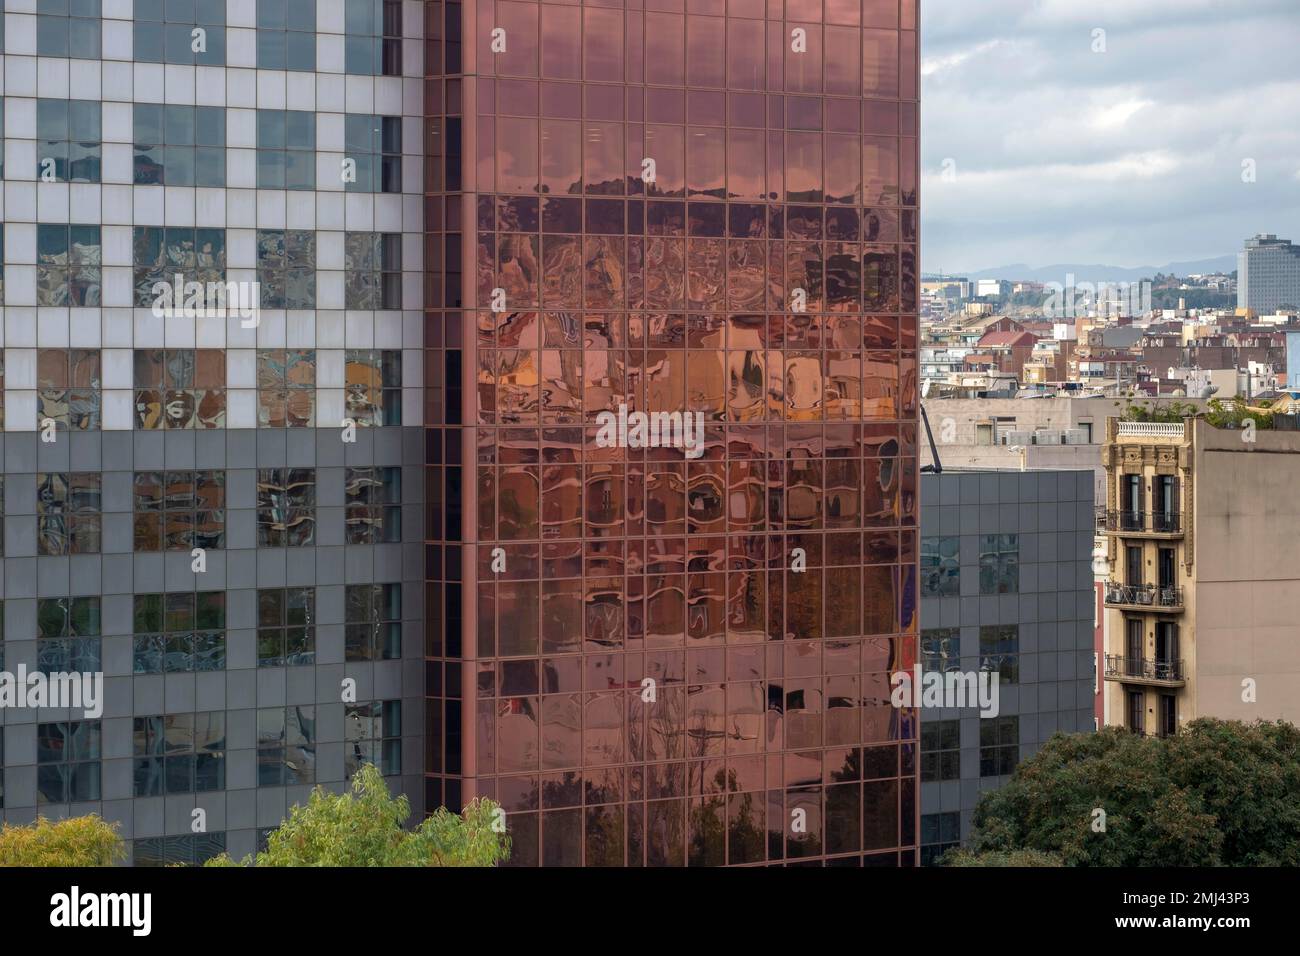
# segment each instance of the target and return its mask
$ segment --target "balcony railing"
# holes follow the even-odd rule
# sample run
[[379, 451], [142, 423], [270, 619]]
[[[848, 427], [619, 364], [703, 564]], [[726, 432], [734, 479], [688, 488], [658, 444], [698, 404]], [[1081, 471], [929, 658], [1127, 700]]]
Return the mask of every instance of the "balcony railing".
[[1138, 532], [1145, 530], [1145, 512], [1138, 512], [1114, 510], [1107, 510], [1105, 527], [1106, 531], [1119, 532], [1129, 531]]
[[1150, 530], [1157, 533], [1179, 533], [1181, 529], [1180, 515], [1176, 513], [1152, 512], [1150, 516]]
[[1182, 532], [1180, 514], [1164, 512], [1139, 512], [1119, 510], [1106, 510], [1105, 516], [1104, 530], [1111, 532], [1140, 534], [1145, 533], [1168, 534], [1178, 534]]
[[1105, 655], [1105, 676], [1110, 679], [1123, 680], [1136, 680], [1169, 683], [1181, 683], [1185, 681], [1183, 660], [1159, 660], [1144, 658], [1131, 658], [1115, 655]]
[[1184, 436], [1184, 423], [1166, 423], [1122, 421], [1118, 423], [1117, 435], [1128, 437], [1180, 438]]
[[1183, 589], [1178, 586], [1130, 585], [1107, 581], [1104, 593], [1104, 600], [1107, 605], [1115, 605], [1175, 609], [1181, 609], [1183, 605]]

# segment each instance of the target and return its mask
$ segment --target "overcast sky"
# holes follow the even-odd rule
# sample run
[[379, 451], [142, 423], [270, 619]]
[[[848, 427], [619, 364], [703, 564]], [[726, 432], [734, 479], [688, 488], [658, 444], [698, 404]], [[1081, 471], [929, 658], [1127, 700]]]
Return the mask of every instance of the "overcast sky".
[[[1250, 234], [1272, 232], [1300, 243], [1300, 0], [922, 0], [922, 266], [925, 271], [961, 272], [1023, 262], [1036, 267], [1065, 262], [1152, 266], [1235, 253]], [[1242, 182], [1242, 162], [1254, 159], [1256, 182]], [[1105, 52], [1093, 52], [1095, 30], [1104, 30]]]

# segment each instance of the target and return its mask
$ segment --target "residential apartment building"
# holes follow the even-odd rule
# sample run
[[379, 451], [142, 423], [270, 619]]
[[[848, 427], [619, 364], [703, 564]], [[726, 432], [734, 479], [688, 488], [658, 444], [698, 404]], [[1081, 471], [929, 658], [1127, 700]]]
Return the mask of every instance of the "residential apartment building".
[[[917, 477], [917, 20], [914, 0], [822, 3], [702, 0], [688, 4], [427, 3], [426, 110], [431, 152], [425, 198], [427, 806], [492, 796], [506, 811], [515, 865], [913, 865], [917, 857], [917, 724], [914, 710], [890, 707], [889, 671], [915, 660]], [[600, 433], [601, 414], [703, 415], [702, 457]]]
[[[340, 790], [361, 762], [373, 762], [424, 811], [424, 633], [424, 43], [425, 3], [386, 0], [203, 0], [183, 5], [150, 0], [6, 0], [3, 36], [3, 560], [3, 670], [103, 672], [104, 712], [0, 709], [0, 816], [9, 823], [94, 812], [119, 825], [136, 865], [194, 862], [223, 849], [241, 857], [318, 783]], [[209, 300], [208, 283], [235, 290], [228, 309]]]
[[1300, 436], [1293, 430], [1217, 429], [1201, 419], [1187, 419], [1176, 425], [1109, 420], [1102, 453], [1107, 479], [1105, 530], [1110, 577], [1104, 589], [1108, 643], [1105, 664], [1107, 722], [1147, 734], [1170, 735], [1195, 717], [1300, 721], [1300, 652], [1293, 637], [1300, 610], [1300, 583], [1292, 553], [1297, 514], [1293, 491], [1296, 470], [1300, 465]]
[[1100, 690], [1094, 640], [1095, 609], [1091, 555], [1095, 528], [1092, 472], [1055, 470], [1016, 472], [948, 470], [922, 476], [921, 549], [921, 662], [926, 671], [986, 672], [998, 676], [997, 713], [982, 716], [978, 707], [921, 708], [921, 857], [928, 864], [969, 836], [974, 808], [982, 794], [1005, 783], [1017, 764], [1037, 751], [1053, 734], [1095, 730], [1094, 705]]

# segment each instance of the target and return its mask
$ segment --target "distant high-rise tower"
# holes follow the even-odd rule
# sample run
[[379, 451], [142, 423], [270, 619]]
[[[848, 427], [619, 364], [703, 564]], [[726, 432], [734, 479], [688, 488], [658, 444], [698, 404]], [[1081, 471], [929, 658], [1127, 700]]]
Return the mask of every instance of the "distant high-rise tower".
[[1269, 314], [1283, 308], [1300, 309], [1300, 248], [1271, 234], [1261, 234], [1245, 241], [1245, 247], [1238, 255], [1238, 307], [1252, 309], [1258, 314]]
[[[917, 3], [909, 0], [653, 0], [643, 4], [433, 1], [426, 4], [425, 181], [426, 806], [493, 797], [506, 808], [516, 865], [713, 865], [800, 862], [914, 866], [918, 841], [917, 712], [890, 706], [890, 671], [914, 665], [917, 635]], [[683, 446], [689, 426], [645, 447], [633, 417], [702, 416], [702, 450]]]

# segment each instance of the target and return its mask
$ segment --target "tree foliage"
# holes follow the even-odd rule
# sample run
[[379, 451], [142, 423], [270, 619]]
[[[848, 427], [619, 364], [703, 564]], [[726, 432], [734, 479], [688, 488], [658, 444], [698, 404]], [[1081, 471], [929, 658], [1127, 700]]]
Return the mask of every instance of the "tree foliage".
[[1209, 401], [1209, 406], [1204, 416], [1207, 421], [1216, 428], [1241, 428], [1247, 420], [1254, 422], [1257, 429], [1270, 429], [1274, 426], [1272, 413], [1260, 412], [1249, 409], [1241, 396], [1227, 399], [1214, 398]]
[[1186, 309], [1225, 309], [1230, 310], [1236, 308], [1236, 292], [1224, 292], [1208, 288], [1193, 288], [1183, 289], [1176, 287], [1163, 289], [1153, 288], [1151, 294], [1151, 308], [1155, 311], [1178, 308], [1180, 300], [1184, 300]]
[[[271, 867], [310, 866], [367, 867], [447, 866], [491, 867], [509, 858], [510, 838], [504, 831], [504, 816], [492, 800], [474, 800], [459, 816], [442, 807], [410, 831], [402, 826], [412, 813], [406, 796], [392, 797], [379, 769], [367, 763], [354, 775], [349, 793], [333, 794], [320, 787], [313, 789], [306, 806], [294, 805], [287, 820], [269, 835], [267, 849], [243, 860], [241, 864]], [[208, 862], [209, 867], [238, 865], [224, 854]]]
[[941, 861], [944, 866], [963, 867], [1060, 867], [1064, 865], [1059, 855], [1034, 850], [990, 851], [980, 853], [972, 853], [964, 849], [951, 850]]
[[1194, 403], [1173, 401], [1162, 404], [1150, 404], [1142, 405], [1131, 402], [1124, 408], [1120, 418], [1125, 421], [1174, 424], [1182, 422], [1184, 418], [1197, 416], [1199, 410]]
[[[1114, 727], [1093, 734], [1055, 735], [1037, 754], [1020, 764], [1008, 784], [983, 796], [975, 810], [973, 830], [961, 865], [982, 865], [965, 858], [1030, 851], [1057, 856], [1065, 865], [1114, 866], [1300, 866], [1300, 730], [1288, 723], [1258, 721], [1253, 724], [1205, 718], [1191, 722], [1182, 733], [1166, 738], [1141, 737]], [[1098, 810], [1104, 811], [1104, 831], [1097, 830]]]
[[117, 832], [118, 826], [92, 814], [55, 821], [40, 816], [32, 825], [0, 825], [0, 867], [105, 867], [126, 857], [125, 845]]

